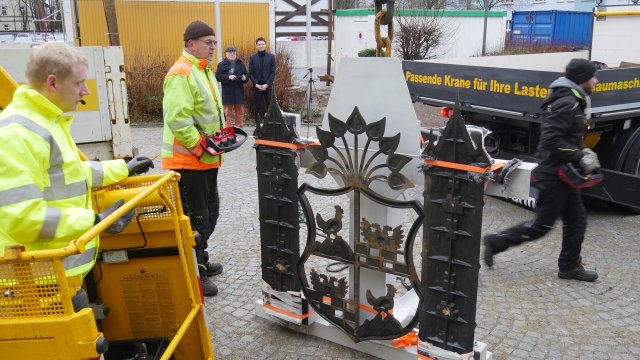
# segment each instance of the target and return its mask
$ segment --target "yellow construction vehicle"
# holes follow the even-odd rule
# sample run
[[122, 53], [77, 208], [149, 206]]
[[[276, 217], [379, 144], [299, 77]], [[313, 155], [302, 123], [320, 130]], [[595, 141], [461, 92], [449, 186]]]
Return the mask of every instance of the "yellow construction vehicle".
[[0, 112], [6, 108], [12, 99], [12, 94], [14, 93], [18, 86], [17, 82], [8, 74], [4, 68], [0, 64], [0, 89], [2, 89], [0, 92]]
[[[95, 212], [99, 213], [121, 198], [126, 204], [63, 249], [40, 251], [27, 251], [21, 246], [6, 247], [0, 260], [0, 359], [104, 359], [109, 360], [142, 359], [213, 360], [213, 351], [205, 321], [204, 308], [194, 251], [195, 241], [188, 217], [183, 213], [178, 186], [179, 174], [170, 172], [163, 175], [135, 176], [106, 187], [92, 189], [92, 200]], [[93, 270], [82, 279], [65, 277], [63, 257], [83, 253], [86, 243], [100, 234], [111, 224], [131, 209], [135, 209], [135, 215], [129, 226], [117, 235], [100, 235], [99, 253]], [[0, 112], [8, 105], [18, 84], [0, 65]], [[90, 307], [74, 312], [72, 298], [80, 284], [87, 291]], [[79, 150], [82, 160], [88, 158]], [[83, 51], [101, 51], [83, 48]]]
[[[42, 251], [26, 251], [20, 246], [8, 247], [0, 261], [0, 352], [3, 359], [162, 359], [213, 359], [213, 352], [205, 321], [203, 299], [201, 295], [193, 249], [195, 241], [188, 217], [183, 214], [178, 187], [179, 174], [172, 172], [166, 174], [131, 177], [111, 186], [95, 189], [92, 195], [95, 211], [99, 212], [119, 199], [127, 201], [122, 207], [63, 249]], [[134, 219], [124, 231], [116, 235], [101, 234], [99, 255], [92, 272], [85, 277], [83, 285], [89, 296], [91, 307], [74, 312], [71, 300], [74, 280], [65, 277], [62, 259], [66, 256], [83, 252], [85, 244], [131, 209], [136, 209]]]

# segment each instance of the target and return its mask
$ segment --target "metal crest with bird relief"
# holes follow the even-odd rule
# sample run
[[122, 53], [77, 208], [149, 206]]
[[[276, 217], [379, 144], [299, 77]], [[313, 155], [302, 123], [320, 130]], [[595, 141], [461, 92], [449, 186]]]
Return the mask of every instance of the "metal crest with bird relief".
[[[385, 183], [393, 191], [403, 191], [414, 186], [401, 171], [412, 158], [395, 152], [400, 142], [400, 133], [385, 138], [385, 117], [368, 125], [356, 106], [346, 121], [342, 121], [329, 114], [329, 130], [317, 129], [320, 146], [309, 148], [315, 160], [307, 169], [307, 173], [323, 179], [329, 172], [336, 180], [338, 187], [330, 189], [315, 187], [305, 183], [297, 191], [303, 209], [308, 230], [306, 246], [298, 264], [298, 277], [308, 303], [320, 316], [341, 329], [356, 342], [367, 340], [396, 338], [412, 331], [418, 320], [418, 312], [401, 322], [393, 314], [396, 287], [385, 280], [391, 275], [407, 279], [416, 290], [420, 288], [419, 280], [413, 262], [413, 244], [425, 216], [419, 201], [400, 201], [386, 197], [371, 189], [372, 185], [378, 182]], [[371, 209], [364, 209], [362, 204], [370, 202], [381, 208], [403, 209], [415, 213], [415, 220], [408, 225], [392, 225], [376, 222], [366, 217]], [[307, 193], [329, 197], [348, 195], [352, 205], [349, 210], [337, 205], [331, 206], [329, 215], [314, 212]], [[307, 262], [311, 255], [332, 260], [349, 268], [349, 276], [335, 276], [325, 273], [325, 269], [307, 268]], [[365, 281], [363, 273], [382, 275], [375, 278], [385, 282], [375, 284]], [[364, 142], [364, 149], [359, 147], [359, 142]], [[351, 224], [349, 230], [342, 224]], [[418, 294], [421, 303], [423, 298]]]

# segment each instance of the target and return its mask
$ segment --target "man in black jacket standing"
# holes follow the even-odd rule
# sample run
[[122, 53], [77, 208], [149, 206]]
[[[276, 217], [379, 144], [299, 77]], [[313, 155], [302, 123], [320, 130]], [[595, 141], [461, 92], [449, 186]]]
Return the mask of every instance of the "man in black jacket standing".
[[580, 166], [587, 174], [601, 167], [596, 155], [590, 148], [585, 148], [582, 142], [586, 129], [585, 109], [591, 105], [589, 96], [598, 82], [596, 75], [596, 68], [592, 62], [584, 59], [572, 59], [565, 69], [565, 76], [556, 80], [550, 85], [551, 93], [541, 106], [546, 111], [538, 147], [538, 157], [542, 160], [534, 172], [534, 178], [540, 191], [535, 220], [523, 223], [498, 233], [485, 235], [484, 240], [484, 261], [490, 268], [493, 264], [493, 256], [513, 246], [539, 239], [551, 230], [558, 217], [563, 220], [562, 247], [558, 262], [558, 277], [562, 279], [573, 279], [583, 281], [595, 281], [598, 277], [597, 271], [587, 270], [583, 267], [580, 254], [586, 228], [587, 216], [580, 190], [572, 187], [560, 180], [558, 170], [564, 163], [573, 163]]
[[248, 81], [247, 70], [242, 60], [237, 58], [237, 48], [233, 46], [228, 46], [225, 51], [225, 59], [218, 64], [215, 75], [217, 80], [222, 84], [222, 91], [221, 95], [226, 122], [226, 126], [231, 126], [231, 113], [233, 109], [235, 117], [235, 126], [242, 128], [244, 119], [244, 105], [245, 101], [244, 92], [244, 84]]
[[259, 37], [256, 41], [256, 45], [258, 52], [250, 57], [250, 64], [249, 75], [253, 85], [254, 110], [256, 123], [261, 122], [262, 116], [268, 109], [274, 80], [276, 72], [276, 67], [275, 56], [266, 51], [266, 42], [263, 37]]

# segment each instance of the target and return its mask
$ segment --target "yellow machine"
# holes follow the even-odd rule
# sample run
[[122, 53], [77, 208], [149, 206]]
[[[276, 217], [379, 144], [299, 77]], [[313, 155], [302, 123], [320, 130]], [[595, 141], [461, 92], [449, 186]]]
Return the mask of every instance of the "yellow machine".
[[17, 82], [10, 76], [2, 66], [0, 66], [0, 89], [2, 89], [0, 92], [0, 111], [6, 108], [11, 101], [13, 93], [14, 93], [18, 86]]
[[[198, 360], [213, 359], [213, 352], [205, 321], [203, 300], [200, 291], [193, 249], [194, 235], [188, 217], [183, 214], [178, 188], [179, 175], [173, 172], [162, 175], [131, 177], [114, 185], [94, 190], [93, 199], [95, 211], [99, 212], [120, 198], [126, 201], [124, 205], [89, 231], [63, 249], [42, 251], [25, 251], [19, 246], [5, 249], [5, 256], [0, 259], [0, 358], [5, 359], [155, 359]], [[99, 255], [92, 272], [84, 278], [84, 285], [92, 306], [74, 313], [72, 302], [74, 280], [65, 278], [62, 258], [68, 255], [82, 253], [84, 245], [130, 209], [136, 209], [134, 219], [122, 233], [115, 235], [101, 235]]]

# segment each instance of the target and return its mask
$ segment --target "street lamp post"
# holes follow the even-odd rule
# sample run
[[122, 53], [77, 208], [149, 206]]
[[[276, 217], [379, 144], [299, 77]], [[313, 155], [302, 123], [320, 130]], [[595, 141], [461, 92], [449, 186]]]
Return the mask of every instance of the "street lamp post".
[[482, 52], [482, 56], [485, 56], [486, 52], [486, 42], [487, 30], [488, 10], [490, 0], [483, 0], [484, 6], [484, 20], [483, 35]]

